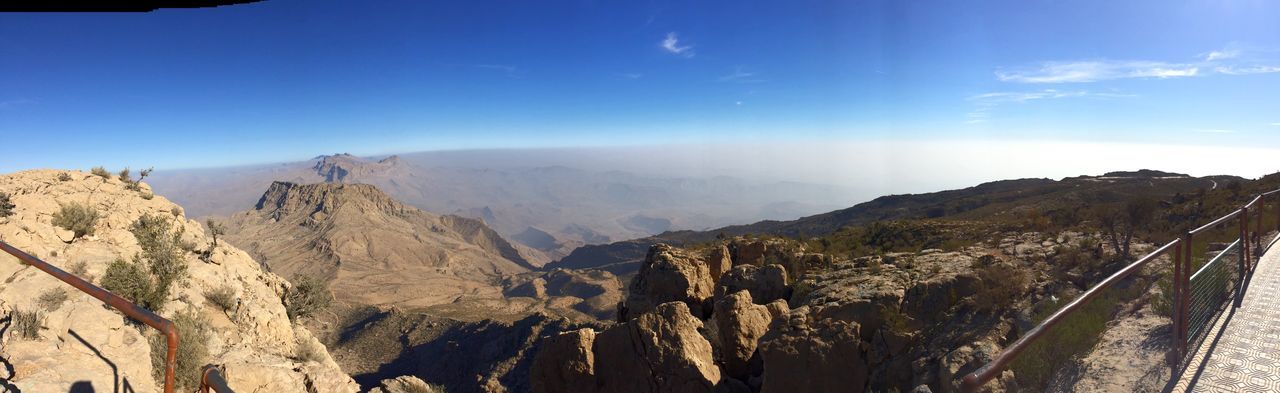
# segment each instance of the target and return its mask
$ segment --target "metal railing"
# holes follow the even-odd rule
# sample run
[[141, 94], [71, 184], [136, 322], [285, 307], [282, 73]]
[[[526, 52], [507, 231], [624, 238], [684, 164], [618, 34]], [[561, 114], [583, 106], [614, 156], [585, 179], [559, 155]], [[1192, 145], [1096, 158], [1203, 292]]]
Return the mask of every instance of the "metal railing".
[[4, 241], [0, 241], [0, 249], [15, 257], [24, 263], [37, 268], [83, 292], [100, 300], [130, 317], [159, 331], [167, 337], [167, 355], [166, 353], [164, 393], [172, 393], [174, 389], [174, 375], [176, 363], [176, 356], [179, 340], [177, 329], [171, 321], [160, 316], [104, 289], [96, 286], [72, 274], [62, 270], [10, 245]]
[[[1069, 316], [1083, 307], [1106, 290], [1158, 258], [1172, 252], [1174, 261], [1173, 268], [1172, 320], [1175, 344], [1170, 351], [1174, 373], [1187, 357], [1189, 344], [1208, 331], [1207, 327], [1215, 310], [1220, 310], [1227, 300], [1234, 299], [1234, 306], [1239, 308], [1250, 275], [1256, 267], [1256, 258], [1280, 240], [1280, 234], [1264, 244], [1262, 238], [1264, 231], [1265, 198], [1274, 196], [1276, 230], [1280, 232], [1280, 190], [1274, 190], [1257, 196], [1242, 207], [1209, 223], [1190, 231], [1133, 262], [1100, 282], [1040, 323], [1007, 347], [990, 362], [962, 378], [960, 386], [962, 392], [975, 392], [1002, 372], [1025, 350]], [[1192, 275], [1193, 246], [1196, 235], [1213, 228], [1220, 227], [1237, 218], [1239, 222], [1239, 237], [1229, 246], [1216, 255]], [[1229, 252], [1236, 254], [1234, 267], [1230, 266]], [[1193, 296], [1196, 300], [1194, 311], [1192, 301]]]
[[212, 392], [219, 393], [234, 393], [228, 386], [226, 381], [222, 376], [219, 368], [212, 365], [207, 365], [202, 372], [201, 384], [199, 391], [202, 393], [208, 393]]
[[[110, 292], [14, 247], [6, 242], [0, 240], [0, 249], [18, 259], [23, 263], [35, 267], [75, 288], [100, 300], [130, 317], [161, 332], [167, 338], [167, 350], [165, 364], [165, 377], [163, 389], [164, 393], [173, 393], [175, 384], [176, 355], [179, 344], [179, 335], [175, 326], [171, 321]], [[202, 376], [200, 390], [205, 393], [212, 391], [220, 393], [233, 393], [217, 368], [212, 366], [206, 366]]]

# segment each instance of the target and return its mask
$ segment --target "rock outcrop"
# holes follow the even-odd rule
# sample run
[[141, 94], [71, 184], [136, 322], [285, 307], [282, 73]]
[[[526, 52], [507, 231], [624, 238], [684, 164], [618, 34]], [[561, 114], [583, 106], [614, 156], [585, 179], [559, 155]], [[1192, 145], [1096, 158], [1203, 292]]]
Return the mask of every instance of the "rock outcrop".
[[766, 304], [781, 299], [788, 299], [790, 295], [790, 289], [787, 284], [787, 272], [781, 265], [771, 264], [760, 267], [749, 265], [742, 265], [736, 266], [721, 278], [716, 285], [715, 296], [719, 298], [743, 290], [750, 292], [750, 296], [759, 304]]
[[628, 298], [619, 308], [619, 321], [623, 322], [654, 309], [657, 305], [674, 301], [684, 302], [690, 311], [699, 318], [705, 317], [710, 311], [710, 299], [715, 285], [709, 264], [701, 258], [681, 249], [664, 244], [659, 244], [651, 247], [641, 268], [629, 286]]
[[760, 355], [763, 361], [764, 372], [760, 388], [761, 393], [784, 392], [859, 392], [867, 385], [868, 368], [863, 349], [858, 338], [860, 326], [856, 323], [810, 315], [809, 307], [800, 307], [774, 322], [774, 326], [760, 340]]
[[744, 290], [726, 296], [716, 301], [714, 315], [719, 340], [720, 353], [724, 363], [724, 371], [727, 376], [743, 381], [748, 380], [752, 371], [748, 363], [753, 360], [759, 339], [766, 333], [773, 318], [771, 310], [765, 306], [753, 304], [751, 294]]
[[[142, 249], [128, 228], [144, 214], [169, 217], [182, 234], [181, 242], [192, 247], [181, 251], [180, 261], [187, 266], [187, 276], [166, 295], [160, 315], [172, 319], [179, 312], [195, 314], [208, 326], [208, 363], [223, 366], [230, 386], [239, 391], [268, 390], [278, 392], [351, 392], [359, 387], [343, 372], [306, 328], [289, 321], [281, 297], [292, 285], [283, 278], [264, 270], [246, 253], [221, 241], [203, 259], [196, 254], [213, 243], [201, 225], [182, 216], [182, 209], [160, 196], [154, 196], [146, 184], [138, 184], [137, 189], [115, 178], [104, 178], [77, 171], [34, 170], [0, 176], [0, 191], [12, 195], [16, 215], [0, 220], [0, 239], [47, 262], [93, 282], [99, 282], [112, 260], [134, 258]], [[7, 254], [0, 254], [0, 276], [7, 277], [0, 287], [0, 313], [11, 317], [18, 311], [41, 311], [35, 337], [24, 337], [9, 327], [0, 338], [0, 358], [14, 370], [5, 382], [25, 391], [63, 391], [85, 388], [148, 392], [159, 391], [148, 339], [156, 334], [148, 327], [131, 323], [125, 316], [39, 270], [22, 264]], [[99, 211], [93, 234], [73, 240], [67, 231], [50, 223], [60, 204], [75, 202]], [[234, 302], [225, 309], [211, 301], [210, 292], [229, 288]], [[191, 351], [199, 344], [194, 337], [184, 337], [178, 352]]]
[[546, 340], [544, 352], [537, 357], [532, 368], [534, 392], [605, 392], [614, 393], [711, 392], [721, 380], [721, 374], [713, 359], [711, 344], [698, 331], [704, 327], [702, 321], [690, 314], [687, 305], [681, 301], [662, 304], [630, 321], [609, 328], [597, 334], [584, 331], [567, 332]]

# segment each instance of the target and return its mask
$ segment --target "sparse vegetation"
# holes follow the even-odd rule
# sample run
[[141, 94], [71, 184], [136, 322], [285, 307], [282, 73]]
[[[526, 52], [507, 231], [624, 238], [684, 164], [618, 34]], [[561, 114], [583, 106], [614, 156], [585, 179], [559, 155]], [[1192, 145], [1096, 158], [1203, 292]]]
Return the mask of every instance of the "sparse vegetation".
[[91, 168], [90, 172], [94, 175], [102, 177], [104, 179], [110, 179], [113, 175], [102, 166], [96, 166]]
[[186, 274], [187, 268], [181, 241], [182, 229], [175, 229], [169, 219], [162, 215], [144, 214], [129, 228], [142, 249], [142, 253], [135, 256], [132, 263], [119, 259], [110, 264], [102, 280], [103, 287], [140, 305], [153, 311], [160, 311], [168, 296], [169, 290], [176, 281]]
[[64, 173], [60, 173], [57, 178], [60, 181], [64, 182], [72, 180], [72, 179], [71, 175], [65, 172]]
[[[1087, 353], [1096, 345], [1116, 309], [1144, 293], [1149, 283], [1140, 279], [1125, 281], [1105, 291], [1074, 313], [1068, 316], [1038, 340], [1034, 342], [1012, 362], [1010, 369], [1014, 371], [1019, 387], [1032, 391], [1043, 391], [1049, 384], [1054, 373], [1066, 364]], [[1063, 304], [1067, 304], [1070, 300], [1065, 298], [1054, 304], [1046, 304], [1036, 310], [1032, 321], [1039, 323], [1056, 311]]]
[[[202, 368], [208, 361], [209, 356], [208, 341], [210, 334], [209, 323], [194, 310], [186, 310], [177, 313], [172, 320], [181, 339], [181, 347], [177, 354], [175, 374], [175, 383], [180, 390], [186, 391], [193, 390], [199, 383]], [[163, 381], [167, 349], [167, 338], [160, 334], [154, 334], [150, 338], [152, 369], [153, 377], [158, 381]]]
[[61, 205], [60, 211], [53, 215], [52, 224], [73, 232], [73, 241], [87, 235], [92, 235], [94, 232], [99, 213], [95, 208], [85, 206], [75, 202]]
[[292, 288], [286, 292], [284, 301], [287, 313], [290, 319], [309, 316], [328, 307], [333, 299], [331, 295], [323, 282], [313, 277], [303, 275]]
[[11, 216], [13, 214], [13, 210], [16, 206], [11, 202], [10, 196], [8, 193], [0, 192], [0, 218]]
[[235, 288], [230, 285], [223, 285], [205, 292], [205, 298], [209, 301], [225, 311], [229, 311], [233, 310], [236, 304]]
[[15, 308], [11, 315], [12, 321], [11, 323], [16, 334], [21, 337], [31, 339], [38, 338], [39, 331], [43, 317], [43, 313], [38, 310], [23, 311]]
[[58, 310], [61, 306], [68, 298], [68, 294], [64, 288], [53, 288], [42, 293], [38, 299], [38, 304], [45, 310], [51, 312]]
[[130, 168], [126, 167], [119, 172], [118, 177], [119, 180], [127, 184], [132, 182]]
[[1018, 300], [1027, 289], [1030, 283], [1029, 273], [1013, 264], [1000, 262], [990, 255], [986, 255], [977, 259], [972, 267], [979, 276], [981, 283], [981, 289], [973, 296], [978, 309], [993, 312], [1007, 309], [1011, 304]]

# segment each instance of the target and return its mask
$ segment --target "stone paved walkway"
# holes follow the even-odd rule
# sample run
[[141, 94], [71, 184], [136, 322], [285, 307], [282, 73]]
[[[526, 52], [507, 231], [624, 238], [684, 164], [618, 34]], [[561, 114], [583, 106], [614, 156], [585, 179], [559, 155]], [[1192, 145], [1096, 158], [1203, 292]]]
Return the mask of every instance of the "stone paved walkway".
[[1280, 392], [1280, 248], [1274, 247], [1269, 252], [1263, 255], [1246, 290], [1241, 308], [1224, 312], [1197, 351], [1192, 360], [1173, 390], [1179, 392]]

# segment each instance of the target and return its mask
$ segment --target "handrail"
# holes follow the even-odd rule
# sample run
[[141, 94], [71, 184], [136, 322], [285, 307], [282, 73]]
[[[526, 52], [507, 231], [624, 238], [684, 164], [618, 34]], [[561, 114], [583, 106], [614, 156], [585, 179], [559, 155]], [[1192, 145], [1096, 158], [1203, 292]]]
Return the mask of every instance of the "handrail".
[[[1146, 255], [1105, 279], [1050, 316], [1006, 348], [990, 362], [962, 378], [960, 387], [962, 392], [973, 392], [997, 376], [1011, 362], [1033, 342], [1070, 314], [1098, 295], [1102, 290], [1106, 289], [1147, 263], [1177, 247], [1185, 240], [1187, 256], [1189, 257], [1191, 246], [1190, 239], [1197, 233], [1219, 225], [1244, 213], [1263, 197], [1280, 192], [1280, 188], [1256, 196], [1248, 204], [1202, 226], [1187, 232], [1183, 237], [1172, 241]], [[1175, 263], [1174, 275], [1189, 279], [1185, 272], [1178, 273], [1181, 263]], [[1242, 234], [1247, 234], [1247, 224], [1242, 223]], [[1241, 261], [1245, 260], [1246, 251], [1242, 251]], [[1246, 241], [1242, 250], [1247, 250], [1248, 246]], [[1280, 230], [1280, 221], [1278, 221], [1276, 230]], [[1280, 234], [1276, 237], [1280, 241]], [[1175, 286], [1179, 280], [1175, 279]]]
[[1109, 287], [1158, 257], [1171, 250], [1180, 243], [1182, 239], [1176, 239], [1113, 274], [1043, 321], [1008, 347], [996, 358], [962, 379], [962, 391], [973, 391], [995, 377], [1010, 362], [1036, 339], [1045, 333], [1067, 316]]
[[1248, 203], [1244, 205], [1243, 209], [1248, 209], [1252, 208], [1254, 204], [1260, 201], [1263, 196], [1259, 195], [1254, 198]]
[[235, 393], [228, 387], [226, 380], [222, 377], [220, 369], [213, 365], [206, 365], [203, 371], [201, 381], [201, 385], [199, 391], [202, 393], [208, 393], [212, 392], [219, 393]]
[[1194, 235], [1218, 225], [1222, 224], [1231, 219], [1236, 217], [1244, 211], [1244, 209], [1238, 209], [1211, 222], [1189, 231], [1190, 234]]
[[176, 356], [179, 339], [177, 330], [171, 321], [159, 316], [152, 312], [106, 290], [96, 286], [72, 274], [62, 270], [10, 245], [4, 241], [0, 241], [0, 249], [17, 258], [24, 263], [35, 267], [85, 293], [91, 295], [132, 318], [158, 330], [166, 336], [168, 348], [166, 359], [164, 389], [164, 393], [170, 393], [174, 391]]

